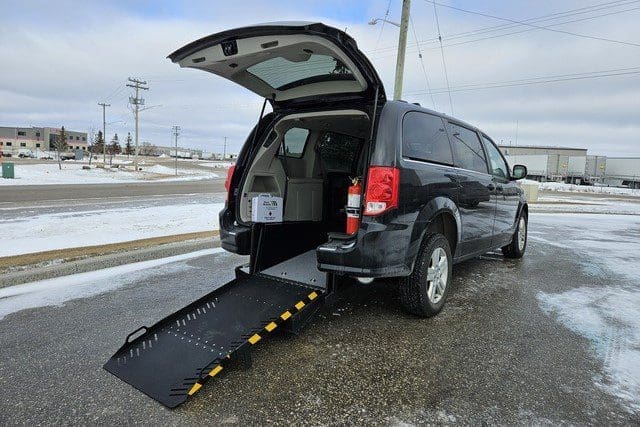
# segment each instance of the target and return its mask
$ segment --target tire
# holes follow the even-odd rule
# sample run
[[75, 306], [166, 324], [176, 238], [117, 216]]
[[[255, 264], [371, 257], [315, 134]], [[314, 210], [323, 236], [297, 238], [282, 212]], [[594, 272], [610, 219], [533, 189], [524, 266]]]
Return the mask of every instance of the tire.
[[[399, 285], [400, 302], [406, 312], [422, 317], [430, 317], [436, 315], [442, 308], [446, 299], [450, 286], [452, 274], [452, 256], [448, 241], [443, 234], [434, 234], [426, 237], [418, 254], [413, 271], [410, 275], [400, 280]], [[439, 259], [440, 268], [434, 268], [433, 264]]]
[[518, 224], [512, 238], [512, 241], [507, 245], [501, 248], [504, 257], [514, 259], [522, 258], [525, 252], [528, 238], [527, 234], [528, 230], [528, 215], [523, 211], [518, 220]]

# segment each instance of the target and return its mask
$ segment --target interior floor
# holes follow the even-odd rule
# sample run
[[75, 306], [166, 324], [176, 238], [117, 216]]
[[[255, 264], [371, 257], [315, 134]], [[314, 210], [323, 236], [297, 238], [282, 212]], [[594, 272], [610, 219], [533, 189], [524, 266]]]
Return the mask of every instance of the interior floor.
[[261, 274], [285, 280], [301, 283], [317, 289], [326, 289], [327, 285], [326, 280], [326, 274], [317, 269], [316, 251], [313, 249], [261, 271]]

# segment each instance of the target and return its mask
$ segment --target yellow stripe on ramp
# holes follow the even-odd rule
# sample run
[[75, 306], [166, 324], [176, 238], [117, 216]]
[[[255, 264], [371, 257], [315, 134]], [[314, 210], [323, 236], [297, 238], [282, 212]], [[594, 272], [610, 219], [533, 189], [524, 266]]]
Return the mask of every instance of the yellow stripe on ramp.
[[301, 310], [305, 305], [306, 304], [302, 301], [299, 301], [295, 306], [296, 309]]
[[260, 341], [261, 337], [258, 333], [255, 334], [248, 339], [250, 340], [248, 340], [252, 345], [258, 343], [256, 342]]
[[196, 382], [189, 391], [188, 394], [188, 395], [192, 395], [199, 390], [202, 386], [201, 384]]
[[278, 325], [274, 322], [272, 322], [265, 326], [265, 329], [269, 332], [273, 331], [277, 326]]
[[223, 369], [222, 366], [219, 365], [214, 368], [214, 369], [210, 371], [209, 376], [214, 377], [216, 375]]
[[313, 300], [319, 295], [315, 292], [313, 292], [309, 294], [308, 297], [311, 300]]
[[286, 311], [280, 316], [282, 320], [286, 320], [292, 316], [292, 314], [288, 311]]

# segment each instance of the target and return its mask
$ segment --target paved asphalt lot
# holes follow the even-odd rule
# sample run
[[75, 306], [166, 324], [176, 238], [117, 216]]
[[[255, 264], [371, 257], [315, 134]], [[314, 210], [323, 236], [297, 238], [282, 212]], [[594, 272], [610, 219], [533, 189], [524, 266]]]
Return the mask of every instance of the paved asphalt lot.
[[[328, 308], [298, 337], [278, 333], [256, 346], [253, 370], [233, 370], [210, 382], [185, 405], [170, 411], [104, 371], [101, 366], [121, 344], [126, 334], [144, 323], [149, 325], [233, 277], [232, 267], [244, 259], [222, 252], [150, 270], [146, 273], [114, 280], [111, 289], [97, 295], [69, 300], [61, 306], [32, 308], [12, 313], [0, 320], [0, 421], [1, 425], [24, 423], [124, 424], [129, 423], [182, 425], [208, 423], [262, 424], [267, 422], [323, 424], [327, 423], [384, 424], [433, 422], [437, 423], [510, 424], [519, 423], [640, 424], [640, 415], [595, 380], [607, 376], [604, 364], [590, 340], [562, 325], [557, 318], [540, 307], [540, 294], [553, 295], [581, 287], [597, 288], [613, 282], [638, 286], [627, 276], [612, 271], [585, 252], [552, 243], [581, 238], [585, 229], [561, 227], [549, 214], [532, 219], [533, 234], [524, 260], [508, 261], [498, 254], [489, 254], [456, 266], [451, 294], [443, 312], [433, 319], [419, 319], [401, 313], [391, 284], [353, 285], [344, 289], [335, 305]], [[610, 215], [603, 221], [617, 221], [626, 219]], [[629, 237], [640, 241], [638, 230]]]

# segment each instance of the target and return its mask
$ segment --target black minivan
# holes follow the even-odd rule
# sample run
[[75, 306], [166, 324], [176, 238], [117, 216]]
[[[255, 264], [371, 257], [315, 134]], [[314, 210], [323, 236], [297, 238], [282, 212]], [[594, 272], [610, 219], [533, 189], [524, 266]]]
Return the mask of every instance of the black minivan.
[[[220, 75], [262, 96], [273, 110], [265, 116], [264, 107], [258, 123], [250, 133], [227, 179], [228, 200], [220, 215], [221, 246], [234, 253], [252, 256], [252, 269], [256, 272], [315, 248], [315, 269], [354, 278], [365, 283], [377, 278], [398, 278], [401, 304], [411, 313], [431, 317], [441, 309], [448, 292], [453, 264], [501, 247], [505, 257], [521, 258], [526, 248], [528, 208], [523, 193], [514, 181], [526, 177], [526, 167], [517, 164], [512, 171], [494, 142], [484, 132], [459, 120], [403, 101], [387, 101], [379, 75], [348, 34], [320, 23], [284, 22], [233, 29], [196, 40], [168, 56], [182, 67], [196, 68]], [[265, 193], [283, 198], [282, 222], [263, 225], [257, 238], [252, 217], [252, 199]], [[363, 191], [360, 204], [360, 221], [355, 234], [345, 233], [347, 194], [354, 178], [361, 180]]]

